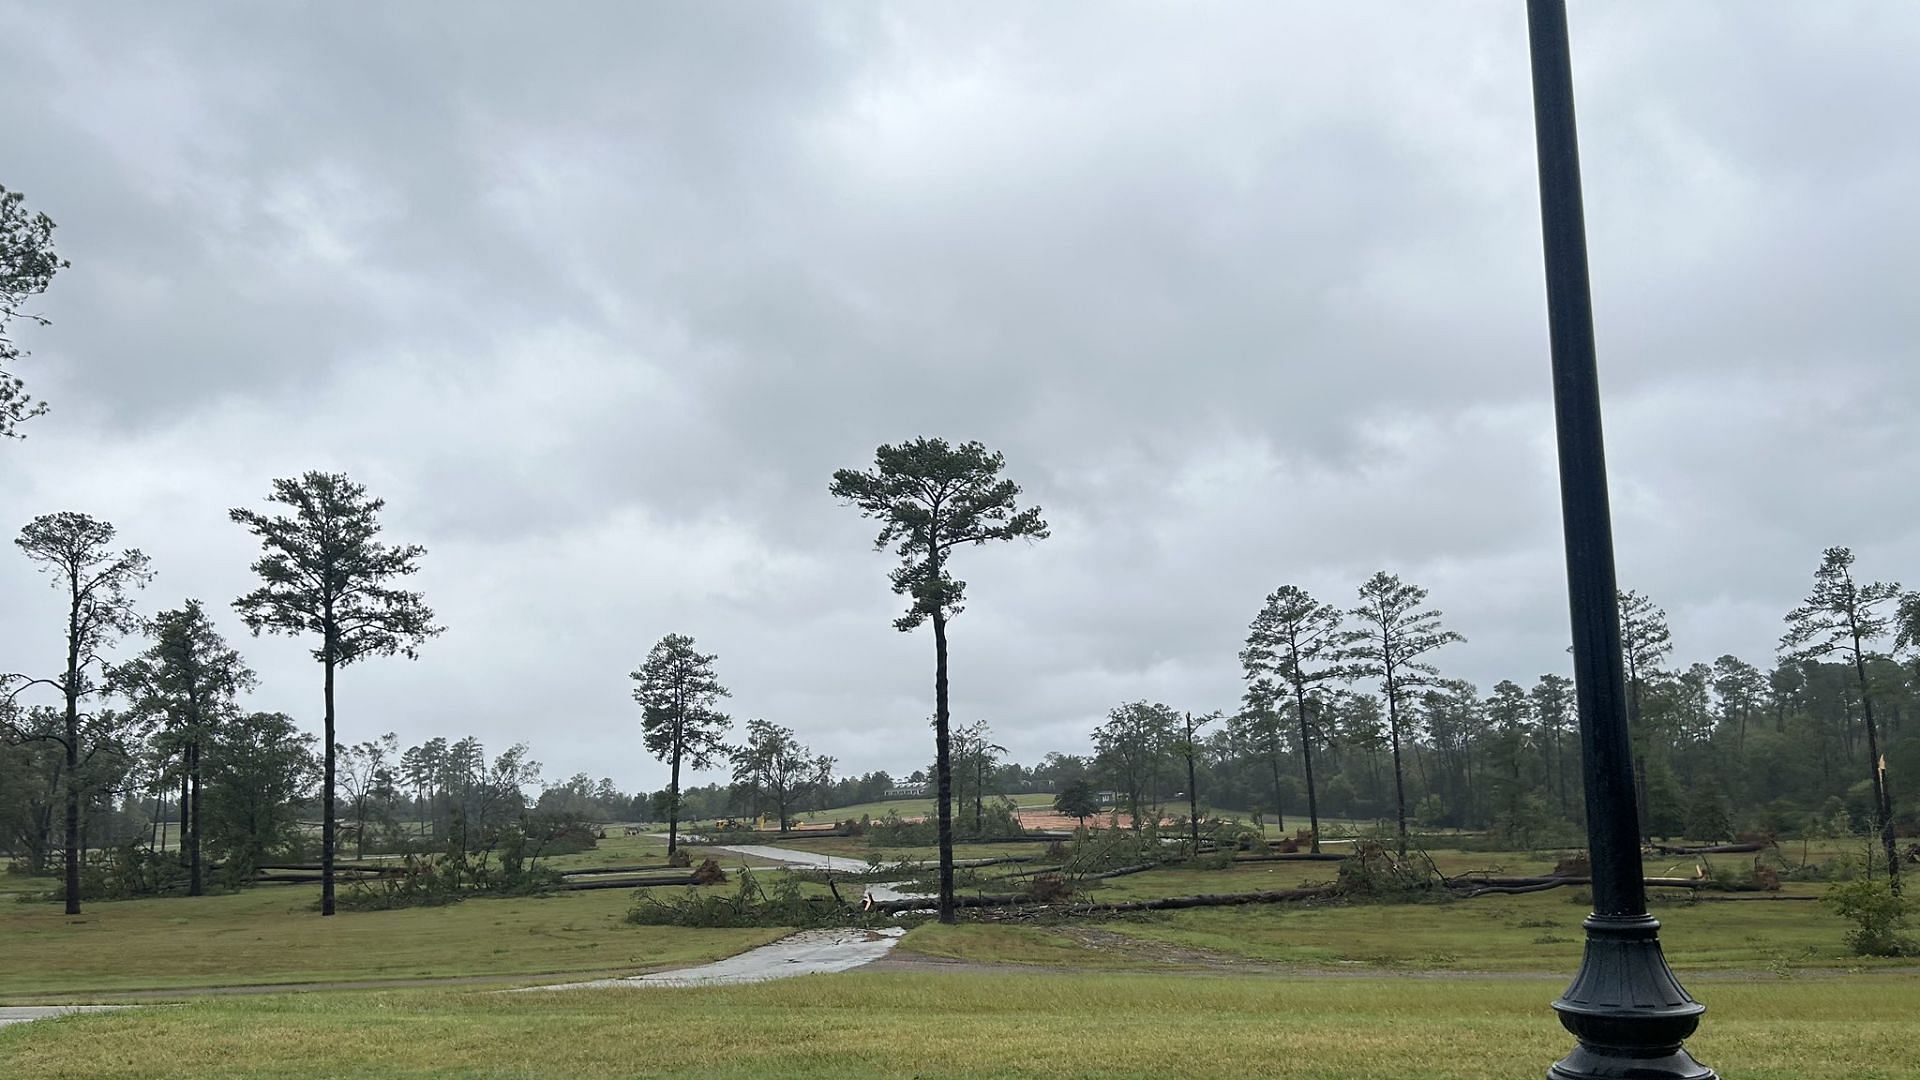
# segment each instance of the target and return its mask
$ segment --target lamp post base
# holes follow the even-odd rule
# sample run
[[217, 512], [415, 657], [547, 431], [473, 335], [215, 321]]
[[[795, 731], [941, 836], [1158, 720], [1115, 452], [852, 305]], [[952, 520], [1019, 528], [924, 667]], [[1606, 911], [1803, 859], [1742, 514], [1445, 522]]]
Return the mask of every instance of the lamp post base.
[[1564, 1026], [1581, 1044], [1548, 1071], [1549, 1080], [1715, 1080], [1716, 1073], [1693, 1059], [1682, 1045], [1695, 1029], [1705, 1008], [1690, 998], [1665, 961], [1658, 939], [1658, 922], [1650, 916], [1606, 916], [1594, 914], [1583, 923], [1588, 933], [1582, 965], [1568, 989], [1554, 1005]]
[[1590, 1047], [1583, 1044], [1548, 1070], [1548, 1080], [1670, 1080], [1683, 1077], [1689, 1080], [1717, 1080], [1717, 1073], [1695, 1061], [1683, 1048], [1675, 1047], [1670, 1053], [1652, 1057], [1641, 1057], [1638, 1051], [1621, 1048]]

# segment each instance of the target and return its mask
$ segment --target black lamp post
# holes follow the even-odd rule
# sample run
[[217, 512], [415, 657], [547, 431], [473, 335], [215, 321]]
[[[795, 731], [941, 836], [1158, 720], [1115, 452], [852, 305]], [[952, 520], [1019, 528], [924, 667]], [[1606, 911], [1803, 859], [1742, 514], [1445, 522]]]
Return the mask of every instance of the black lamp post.
[[1580, 1045], [1548, 1071], [1549, 1080], [1712, 1080], [1716, 1075], [1685, 1052], [1682, 1043], [1696, 1028], [1704, 1008], [1688, 996], [1664, 960], [1658, 938], [1659, 923], [1647, 913], [1628, 726], [1611, 529], [1599, 403], [1566, 16], [1565, 0], [1527, 0], [1559, 463], [1575, 675], [1583, 756], [1594, 911], [1584, 923], [1587, 937], [1581, 968], [1553, 1008]]

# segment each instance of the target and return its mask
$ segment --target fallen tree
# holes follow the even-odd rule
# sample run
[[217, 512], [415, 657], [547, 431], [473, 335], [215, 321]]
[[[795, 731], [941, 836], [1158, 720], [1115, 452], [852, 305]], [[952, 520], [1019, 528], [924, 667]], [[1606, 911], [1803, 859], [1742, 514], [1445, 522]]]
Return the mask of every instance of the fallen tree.
[[[1544, 891], [1565, 886], [1591, 884], [1591, 878], [1586, 876], [1544, 876], [1540, 877], [1495, 877], [1455, 878], [1447, 880], [1446, 885], [1464, 898], [1471, 898], [1484, 895], [1513, 895]], [[1713, 883], [1705, 878], [1644, 878], [1646, 887], [1680, 888], [1694, 890], [1713, 887]]]
[[[919, 910], [932, 910], [938, 906], [938, 898], [929, 896], [892, 900], [863, 902], [860, 910], [885, 914], [897, 914]], [[1021, 894], [960, 896], [954, 898], [954, 906], [962, 908], [1008, 907], [1032, 903], [1032, 894]]]
[[[955, 897], [956, 906], [969, 908], [1020, 907], [1033, 914], [1056, 913], [1070, 915], [1083, 915], [1295, 902], [1331, 899], [1339, 896], [1339, 888], [1330, 886], [1227, 894], [1202, 894], [1108, 903], [1091, 903], [1048, 905], [1034, 903], [1031, 894]], [[865, 910], [886, 914], [894, 914], [931, 908], [935, 901], [931, 898], [875, 902]]]
[[1654, 843], [1650, 846], [1659, 854], [1675, 856], [1715, 854], [1759, 853], [1774, 845], [1759, 841], [1751, 841], [1729, 844], [1698, 846], [1683, 846]]
[[633, 889], [668, 886], [687, 886], [707, 883], [696, 879], [691, 873], [668, 877], [573, 880], [565, 880], [551, 887], [557, 891], [586, 891], [600, 889]]
[[1079, 881], [1095, 881], [1131, 875], [1158, 869], [1168, 864], [1161, 861], [1151, 862], [1119, 867], [1114, 869], [1098, 872], [1079, 875], [1075, 875], [1074, 880]]
[[562, 871], [568, 877], [625, 873], [641, 873], [682, 869], [663, 863], [661, 864], [643, 864], [619, 866], [588, 867], [569, 869]]
[[1100, 914], [1136, 911], [1166, 910], [1319, 900], [1339, 896], [1338, 886], [1328, 886], [1228, 894], [1202, 894], [1135, 901], [1067, 906], [1063, 910], [1071, 914]]

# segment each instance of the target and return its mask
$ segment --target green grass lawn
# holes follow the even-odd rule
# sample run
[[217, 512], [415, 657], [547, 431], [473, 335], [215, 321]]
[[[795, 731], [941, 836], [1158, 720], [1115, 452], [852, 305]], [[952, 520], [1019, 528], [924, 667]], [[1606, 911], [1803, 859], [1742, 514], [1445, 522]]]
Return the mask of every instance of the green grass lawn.
[[692, 929], [630, 925], [622, 920], [634, 901], [633, 890], [616, 889], [558, 894], [544, 898], [475, 899], [444, 907], [341, 913], [325, 920], [312, 909], [316, 886], [264, 886], [229, 895], [88, 903], [84, 915], [69, 919], [57, 904], [0, 902], [0, 1000], [143, 989], [460, 976], [518, 976], [557, 972], [632, 971], [703, 962], [774, 940], [786, 932], [776, 928]]
[[[1152, 913], [1068, 924], [984, 924], [916, 927], [901, 948], [941, 958], [1108, 968], [1151, 967], [1182, 962], [1208, 966], [1244, 961], [1312, 966], [1519, 972], [1572, 972], [1580, 960], [1587, 906], [1568, 889], [1551, 892], [1412, 905], [1259, 905]], [[1897, 969], [1920, 972], [1912, 961], [1866, 960], [1848, 954], [1842, 939], [1847, 925], [1815, 903], [1752, 900], [1655, 903], [1653, 913], [1663, 923], [1662, 944], [1677, 970], [1780, 972], [1796, 968]], [[1214, 878], [1178, 870], [1116, 879], [1115, 886], [1160, 877], [1163, 883], [1128, 884], [1126, 891], [1165, 896], [1174, 891], [1247, 891], [1243, 886], [1286, 888], [1287, 881], [1249, 883], [1245, 867]], [[1290, 865], [1278, 878], [1299, 873]]]
[[605, 838], [598, 841], [595, 847], [586, 851], [541, 859], [540, 864], [561, 870], [582, 869], [605, 866], [651, 864], [665, 864], [667, 860], [667, 840], [649, 835], [624, 836], [616, 828]]
[[[1503, 981], [1226, 979], [1159, 975], [1084, 976], [856, 973], [729, 988], [501, 995], [449, 991], [315, 994], [197, 1001], [183, 1006], [64, 1018], [0, 1030], [0, 1074], [23, 1080], [63, 1077], [545, 1076], [866, 1077], [1270, 1076], [1322, 1080], [1460, 1080], [1538, 1076], [1572, 1045], [1546, 1005], [1560, 987], [1550, 980]], [[1920, 1072], [1920, 981], [1867, 977], [1718, 984], [1702, 995], [1711, 1010], [1691, 1049], [1724, 1075], [1749, 1080], [1891, 1080]]]
[[60, 883], [58, 879], [53, 877], [33, 877], [16, 874], [0, 873], [0, 896], [10, 902], [16, 897], [22, 894], [36, 894], [45, 893], [58, 887]]
[[[796, 815], [796, 819], [807, 822], [842, 821], [868, 816], [877, 819], [892, 811], [909, 818], [927, 815], [934, 812], [934, 799], [926, 798], [883, 801], [832, 808]], [[1050, 792], [1004, 796], [990, 796], [991, 799], [1008, 798], [1021, 807], [1036, 807], [1051, 806], [1054, 797]]]
[[[801, 833], [752, 843], [864, 860], [870, 855], [878, 855], [884, 863], [892, 864], [904, 861], [930, 862], [937, 859], [938, 850], [936, 845], [910, 846], [874, 846], [864, 837], [806, 836]], [[957, 843], [954, 848], [956, 861], [964, 862], [969, 860], [1018, 855], [1041, 855], [1050, 841], [1036, 840], [995, 843]]]

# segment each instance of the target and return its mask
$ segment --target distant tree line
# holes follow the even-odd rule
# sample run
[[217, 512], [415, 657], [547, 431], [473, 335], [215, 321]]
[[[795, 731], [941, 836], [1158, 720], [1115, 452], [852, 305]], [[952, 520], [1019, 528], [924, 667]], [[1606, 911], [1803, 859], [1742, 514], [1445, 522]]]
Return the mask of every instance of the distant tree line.
[[[1513, 845], [1579, 841], [1584, 824], [1577, 708], [1572, 680], [1559, 672], [1495, 683], [1489, 693], [1445, 673], [1427, 657], [1460, 637], [1444, 629], [1422, 590], [1383, 573], [1367, 581], [1351, 611], [1318, 602], [1294, 585], [1275, 590], [1252, 622], [1242, 656], [1247, 688], [1238, 709], [1198, 738], [1187, 735], [1184, 712], [1164, 703], [1123, 703], [1094, 732], [1090, 778], [1112, 793], [1112, 807], [1149, 822], [1176, 801], [1257, 814], [1280, 825], [1300, 816], [1317, 839], [1319, 816], [1392, 821], [1402, 840], [1413, 829], [1487, 829]], [[1899, 873], [1895, 834], [1920, 832], [1920, 799], [1894, 800], [1903, 778], [1920, 793], [1920, 596], [1891, 583], [1855, 581], [1850, 550], [1827, 550], [1806, 603], [1786, 614], [1780, 648], [1764, 667], [1731, 655], [1677, 665], [1666, 615], [1649, 597], [1630, 591], [1619, 597], [1640, 819], [1646, 837], [1728, 840], [1738, 834], [1871, 836], [1881, 850], [1880, 865]]]

